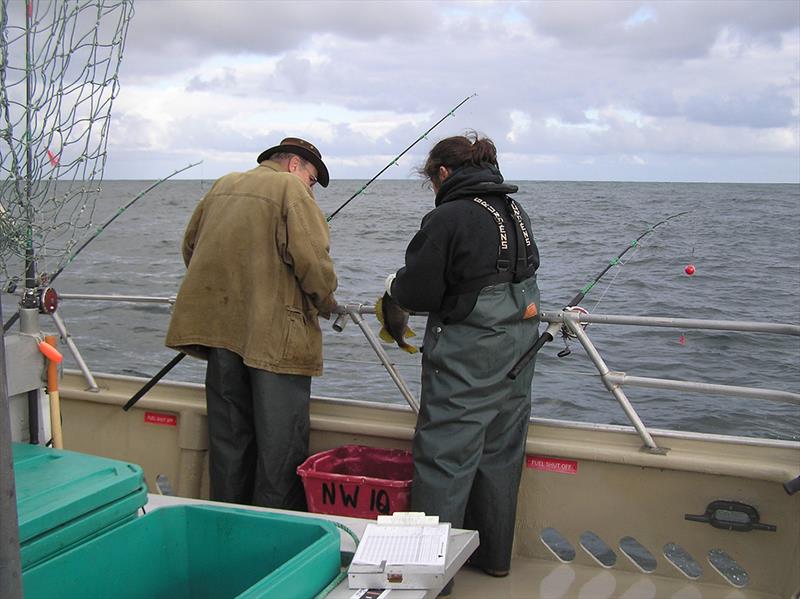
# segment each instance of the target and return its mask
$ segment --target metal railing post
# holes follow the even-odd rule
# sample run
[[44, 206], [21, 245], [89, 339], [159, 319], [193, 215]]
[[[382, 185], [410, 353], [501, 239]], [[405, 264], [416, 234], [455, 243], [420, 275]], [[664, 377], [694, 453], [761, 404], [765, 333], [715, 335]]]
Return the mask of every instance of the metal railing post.
[[71, 336], [67, 330], [63, 320], [57, 310], [50, 314], [58, 330], [61, 337], [69, 349], [75, 359], [77, 364], [89, 386], [89, 390], [95, 392], [99, 391], [99, 387], [76, 345], [72, 340]]
[[345, 309], [352, 319], [360, 328], [360, 329], [403, 396], [417, 415], [419, 412], [419, 404], [410, 391], [401, 375], [400, 375], [383, 347], [373, 332], [367, 325], [361, 315], [361, 304], [346, 304]]
[[641, 438], [647, 451], [655, 453], [665, 453], [664, 449], [659, 448], [648, 431], [619, 385], [611, 377], [611, 372], [585, 332], [580, 323], [580, 314], [565, 312], [563, 316], [565, 322], [568, 327], [576, 336], [584, 348], [600, 374], [605, 386], [618, 402], [631, 422]]
[[[12, 450], [12, 437], [10, 411], [10, 399], [8, 395], [4, 331], [0, 330], [0, 593], [9, 599], [22, 599], [22, 581], [16, 488]], [[0, 322], [2, 322], [2, 305], [0, 305]]]

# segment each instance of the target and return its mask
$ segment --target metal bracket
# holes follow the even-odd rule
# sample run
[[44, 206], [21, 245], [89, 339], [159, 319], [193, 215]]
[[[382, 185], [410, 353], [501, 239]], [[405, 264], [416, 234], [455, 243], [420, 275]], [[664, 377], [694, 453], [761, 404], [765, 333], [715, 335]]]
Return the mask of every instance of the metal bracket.
[[761, 523], [759, 513], [755, 507], [741, 502], [722, 500], [715, 500], [708, 504], [704, 514], [699, 515], [685, 514], [685, 520], [707, 523], [716, 528], [741, 532], [748, 532], [754, 530], [760, 530], [774, 532], [778, 529], [775, 525]]

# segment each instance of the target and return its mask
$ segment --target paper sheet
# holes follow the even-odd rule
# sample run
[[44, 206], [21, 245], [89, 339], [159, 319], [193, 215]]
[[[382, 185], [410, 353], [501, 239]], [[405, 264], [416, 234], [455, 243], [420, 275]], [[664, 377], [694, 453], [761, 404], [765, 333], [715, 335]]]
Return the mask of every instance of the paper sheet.
[[370, 564], [379, 565], [383, 563], [397, 565], [440, 566], [444, 569], [449, 531], [449, 523], [430, 526], [399, 526], [368, 524], [351, 563], [362, 565]]

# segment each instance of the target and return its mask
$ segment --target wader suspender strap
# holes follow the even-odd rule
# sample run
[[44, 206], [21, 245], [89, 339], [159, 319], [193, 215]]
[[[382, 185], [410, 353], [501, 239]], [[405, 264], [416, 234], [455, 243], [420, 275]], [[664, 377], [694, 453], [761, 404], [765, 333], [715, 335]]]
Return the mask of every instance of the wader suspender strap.
[[[514, 271], [520, 274], [533, 264], [532, 245], [532, 241], [529, 233], [522, 218], [521, 213], [517, 205], [512, 199], [507, 197], [508, 202], [518, 226], [517, 229], [517, 263]], [[524, 249], [519, 240], [521, 231], [524, 242]], [[521, 278], [514, 281], [519, 283]]]
[[516, 224], [515, 233], [517, 252], [516, 260], [512, 267], [508, 245], [508, 234], [504, 219], [496, 209], [483, 199], [476, 197], [472, 200], [487, 210], [494, 218], [498, 228], [499, 240], [497, 267], [498, 272], [481, 277], [462, 282], [461, 284], [448, 287], [447, 296], [457, 295], [480, 289], [487, 285], [506, 282], [520, 282], [528, 266], [532, 264], [532, 242], [517, 205], [511, 198], [506, 197]]
[[498, 228], [499, 238], [498, 258], [496, 266], [499, 273], [508, 272], [511, 266], [511, 262], [509, 258], [508, 241], [508, 234], [506, 230], [504, 219], [497, 210], [483, 199], [477, 197], [472, 200], [487, 210], [494, 218]]

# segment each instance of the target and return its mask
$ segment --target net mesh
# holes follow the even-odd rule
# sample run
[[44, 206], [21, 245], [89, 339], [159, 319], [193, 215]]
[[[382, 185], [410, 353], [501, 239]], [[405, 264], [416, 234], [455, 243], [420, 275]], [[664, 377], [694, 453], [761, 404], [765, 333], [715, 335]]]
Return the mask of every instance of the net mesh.
[[96, 230], [93, 217], [106, 158], [106, 147], [112, 103], [119, 90], [118, 74], [128, 26], [133, 13], [132, 0], [68, 0], [12, 2], [2, 0], [0, 4], [0, 190], [0, 272], [4, 286], [25, 276], [35, 277], [34, 285], [42, 284], [69, 261], [76, 248]]

